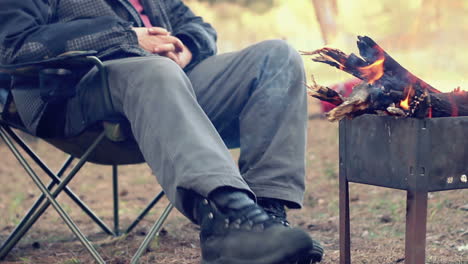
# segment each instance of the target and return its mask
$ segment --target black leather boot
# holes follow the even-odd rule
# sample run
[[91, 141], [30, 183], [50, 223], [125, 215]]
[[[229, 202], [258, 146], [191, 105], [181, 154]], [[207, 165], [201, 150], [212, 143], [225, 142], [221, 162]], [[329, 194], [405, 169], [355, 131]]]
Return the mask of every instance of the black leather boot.
[[[282, 224], [285, 226], [289, 227], [290, 225], [288, 221], [286, 212], [284, 202], [281, 200], [270, 198], [264, 198], [260, 197], [257, 201], [259, 206], [263, 208], [265, 212], [269, 215], [272, 220]], [[322, 245], [317, 241], [313, 240], [314, 247], [308, 252], [308, 255], [304, 256], [304, 258], [298, 260], [296, 264], [304, 264], [317, 263], [322, 260], [324, 251]]]
[[288, 227], [274, 220], [245, 193], [235, 191], [233, 192], [217, 192], [208, 199], [202, 199], [196, 202], [195, 217], [201, 227], [200, 238], [202, 257], [202, 264], [294, 264], [303, 259], [314, 247], [314, 243], [307, 233], [299, 229]]

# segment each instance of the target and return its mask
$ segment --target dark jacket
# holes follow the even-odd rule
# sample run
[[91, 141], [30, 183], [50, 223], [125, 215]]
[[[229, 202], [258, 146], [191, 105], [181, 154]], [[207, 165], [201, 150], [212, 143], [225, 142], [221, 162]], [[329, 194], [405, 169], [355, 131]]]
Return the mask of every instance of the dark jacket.
[[[137, 37], [131, 27], [143, 27], [140, 16], [128, 0], [0, 0], [0, 64], [8, 65], [40, 60], [57, 56], [68, 51], [96, 50], [99, 57], [104, 60], [135, 56], [155, 56], [139, 47]], [[186, 71], [204, 59], [216, 53], [216, 33], [214, 29], [191, 11], [181, 0], [140, 0], [153, 26], [163, 27], [182, 40], [193, 53], [193, 58]], [[26, 127], [30, 132], [35, 133], [38, 123], [47, 104], [32, 87], [18, 85], [13, 91], [18, 90], [14, 96], [20, 114]]]

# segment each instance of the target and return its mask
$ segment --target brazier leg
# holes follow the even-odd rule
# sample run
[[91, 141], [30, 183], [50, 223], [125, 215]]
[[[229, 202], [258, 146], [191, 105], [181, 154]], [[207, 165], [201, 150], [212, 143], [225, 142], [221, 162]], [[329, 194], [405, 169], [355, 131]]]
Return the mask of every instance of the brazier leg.
[[405, 264], [424, 264], [425, 262], [426, 231], [427, 213], [427, 199], [428, 195], [427, 191], [417, 191], [407, 190], [407, 201], [406, 224], [406, 234], [405, 257]]
[[339, 221], [340, 243], [340, 264], [351, 264], [350, 247], [350, 226], [349, 203], [349, 185], [347, 180], [344, 175], [340, 175], [339, 186], [339, 215], [340, 219]]

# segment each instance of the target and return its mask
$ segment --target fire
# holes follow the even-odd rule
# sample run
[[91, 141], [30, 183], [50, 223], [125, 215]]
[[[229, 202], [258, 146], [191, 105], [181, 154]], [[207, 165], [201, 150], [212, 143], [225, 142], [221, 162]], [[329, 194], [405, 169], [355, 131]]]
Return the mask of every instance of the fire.
[[363, 77], [366, 79], [369, 84], [373, 84], [374, 82], [378, 80], [382, 77], [384, 73], [384, 68], [383, 66], [384, 60], [383, 56], [382, 58], [377, 60], [373, 63], [370, 65], [362, 67], [359, 67], [360, 72], [361, 72]]
[[409, 110], [410, 106], [409, 105], [410, 93], [408, 93], [406, 97], [403, 101], [400, 102], [400, 107], [404, 109], [405, 110]]
[[403, 95], [407, 94], [404, 100], [400, 101], [400, 107], [404, 109], [405, 110], [409, 110], [410, 108], [411, 98], [414, 96], [415, 90], [412, 84], [409, 84], [409, 85], [405, 87]]

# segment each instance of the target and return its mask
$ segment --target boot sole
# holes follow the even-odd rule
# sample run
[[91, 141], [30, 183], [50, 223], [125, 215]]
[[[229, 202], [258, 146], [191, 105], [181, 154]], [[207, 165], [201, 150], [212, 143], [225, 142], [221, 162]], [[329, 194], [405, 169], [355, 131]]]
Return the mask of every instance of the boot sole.
[[308, 252], [307, 256], [304, 257], [299, 259], [296, 263], [297, 264], [313, 264], [321, 262], [323, 257], [324, 251], [324, 250], [320, 243], [314, 240], [314, 246], [312, 250]]
[[301, 259], [305, 259], [310, 254], [308, 250], [303, 250], [297, 253], [293, 256], [286, 256], [282, 257], [273, 255], [266, 256], [255, 260], [249, 259], [250, 260], [244, 259], [238, 259], [222, 257], [212, 261], [207, 261], [202, 259], [201, 264], [297, 264]]
[[268, 256], [260, 259], [254, 260], [237, 259], [229, 258], [221, 258], [211, 261], [202, 260], [200, 264], [312, 264], [321, 262], [323, 255], [324, 251], [322, 246], [318, 242], [314, 241], [314, 248], [310, 251], [305, 251], [301, 253], [297, 254], [293, 257], [287, 256], [280, 260], [273, 260], [278, 257]]

